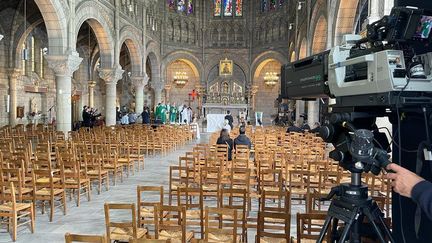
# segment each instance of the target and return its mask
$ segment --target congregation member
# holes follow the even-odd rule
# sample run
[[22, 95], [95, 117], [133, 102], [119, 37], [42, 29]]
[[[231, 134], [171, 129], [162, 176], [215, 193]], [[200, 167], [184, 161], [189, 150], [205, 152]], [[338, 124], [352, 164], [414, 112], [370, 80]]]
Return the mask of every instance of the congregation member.
[[116, 107], [116, 123], [119, 124], [121, 123], [122, 113], [120, 111], [120, 107]]
[[296, 122], [297, 125], [291, 123], [289, 127], [288, 127], [286, 132], [288, 133], [292, 132], [301, 133], [305, 132], [298, 126], [298, 122]]
[[228, 147], [228, 160], [231, 161], [232, 159], [233, 141], [230, 137], [229, 132], [227, 129], [222, 129], [220, 133], [220, 135], [218, 139], [217, 140], [216, 144], [226, 144]]
[[148, 106], [144, 106], [143, 111], [141, 115], [143, 124], [150, 124], [150, 110]]
[[250, 140], [246, 135], [246, 128], [243, 126], [242, 125], [239, 129], [239, 135], [234, 140], [234, 149], [235, 149], [237, 145], [247, 145], [250, 150], [252, 145], [252, 144]]
[[137, 120], [137, 116], [135, 112], [133, 111], [131, 111], [128, 115], [129, 120], [129, 124], [131, 125], [135, 124]]
[[129, 117], [128, 113], [124, 113], [122, 116], [121, 121], [121, 125], [129, 125]]
[[321, 126], [319, 122], [315, 122], [314, 124], [314, 128], [309, 131], [312, 133], [319, 133], [320, 131]]
[[231, 128], [232, 131], [233, 127], [233, 124], [234, 120], [229, 110], [228, 109], [227, 114], [224, 119], [227, 120], [228, 120], [229, 124]]

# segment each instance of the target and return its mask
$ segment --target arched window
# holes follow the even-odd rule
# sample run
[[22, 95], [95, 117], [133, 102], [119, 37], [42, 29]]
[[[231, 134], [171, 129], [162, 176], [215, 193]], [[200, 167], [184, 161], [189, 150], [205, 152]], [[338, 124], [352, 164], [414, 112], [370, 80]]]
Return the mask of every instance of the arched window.
[[239, 17], [243, 16], [243, 0], [214, 0], [214, 11], [213, 15], [216, 17], [231, 17], [236, 16], [234, 17]]
[[261, 0], [261, 12], [273, 11], [279, 9], [283, 8], [283, 6], [285, 2], [285, 0]]
[[194, 1], [192, 0], [168, 0], [167, 5], [168, 3], [168, 8], [172, 11], [180, 13], [184, 13], [189, 15], [194, 13]]

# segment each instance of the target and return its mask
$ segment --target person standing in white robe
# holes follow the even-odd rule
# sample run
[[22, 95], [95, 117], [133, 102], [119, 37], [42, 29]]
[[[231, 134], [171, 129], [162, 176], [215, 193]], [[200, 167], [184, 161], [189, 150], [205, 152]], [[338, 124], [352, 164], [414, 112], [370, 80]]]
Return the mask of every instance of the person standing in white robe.
[[187, 108], [185, 104], [181, 113], [182, 115], [182, 124], [189, 124], [190, 122], [188, 113], [189, 113]]
[[198, 123], [197, 118], [194, 118], [192, 123], [190, 124], [196, 126], [196, 139], [199, 140], [200, 138], [200, 129]]

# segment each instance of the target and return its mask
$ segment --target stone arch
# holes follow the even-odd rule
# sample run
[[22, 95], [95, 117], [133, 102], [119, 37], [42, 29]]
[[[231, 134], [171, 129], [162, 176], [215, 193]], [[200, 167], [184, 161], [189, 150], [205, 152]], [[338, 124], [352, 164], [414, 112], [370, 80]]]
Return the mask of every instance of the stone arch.
[[79, 7], [76, 12], [77, 14], [75, 18], [76, 22], [75, 23], [76, 29], [77, 31], [74, 38], [76, 39], [79, 30], [82, 25], [85, 21], [89, 24], [93, 31], [97, 39], [100, 50], [100, 64], [102, 68], [112, 68], [114, 64], [114, 49], [113, 45], [114, 41], [113, 35], [111, 31], [112, 27], [112, 23], [104, 17], [106, 13], [102, 9], [98, 7], [93, 3], [93, 5], [84, 4]]
[[342, 39], [343, 35], [352, 33], [354, 32], [354, 28], [356, 21], [356, 16], [359, 3], [359, 0], [344, 0], [339, 2], [339, 4], [336, 10], [336, 18], [334, 18], [333, 26], [335, 26], [334, 35], [334, 43], [339, 44]]
[[[326, 1], [322, 0], [318, 0], [313, 7], [310, 23], [310, 27], [311, 26], [308, 30], [308, 35], [311, 39], [308, 43], [308, 49], [312, 51], [312, 44], [313, 44], [312, 40], [314, 39], [314, 35], [316, 31], [317, 26], [322, 17], [324, 16], [327, 24], [327, 14]], [[325, 31], [327, 30], [327, 26], [325, 26]]]
[[64, 1], [52, 0], [35, 0], [35, 1], [43, 17], [48, 36], [49, 41], [48, 46], [49, 50], [49, 54], [53, 55], [64, 54], [67, 48], [67, 24], [66, 20], [67, 20], [62, 3]]
[[323, 16], [325, 15], [321, 15], [317, 22], [315, 26], [312, 42], [312, 54], [315, 54], [325, 50], [326, 49], [327, 37], [327, 19]]
[[167, 81], [167, 69], [169, 65], [173, 62], [177, 60], [181, 60], [187, 63], [191, 68], [195, 75], [201, 79], [203, 78], [202, 74], [203, 66], [200, 60], [192, 54], [188, 52], [184, 51], [175, 51], [165, 56], [165, 57], [162, 62], [161, 67], [162, 73], [161, 77], [165, 80], [165, 84]]
[[265, 66], [265, 64], [272, 60], [276, 60], [277, 61], [282, 65], [287, 63], [288, 61], [286, 57], [282, 54], [278, 52], [274, 51], [268, 51], [262, 53], [256, 57], [252, 63], [251, 69], [255, 80], [257, 73], [259, 74], [260, 70]]
[[159, 56], [160, 51], [157, 43], [153, 41], [149, 41], [149, 43], [147, 43], [146, 50], [146, 55], [145, 57], [146, 63], [148, 59], [150, 62], [151, 74], [151, 78], [150, 82], [155, 83], [156, 83], [160, 82], [161, 74], [160, 70], [161, 66], [160, 55]]
[[298, 58], [296, 59], [302, 59], [308, 56], [307, 51], [307, 39], [304, 37], [300, 43], [298, 54]]
[[21, 33], [14, 49], [14, 54], [12, 55], [16, 58], [12, 58], [11, 62], [15, 62], [15, 67], [20, 68], [24, 68], [20, 66], [23, 64], [22, 63], [21, 61], [22, 59], [22, 52], [21, 52], [23, 44], [24, 44], [29, 34], [38, 26], [43, 23], [44, 23], [44, 19], [40, 19], [38, 20], [27, 27], [27, 28], [22, 35]]
[[135, 32], [133, 28], [129, 26], [125, 26], [120, 32], [120, 42], [121, 44], [125, 43], [129, 51], [131, 60], [132, 67], [132, 71], [133, 75], [141, 75], [143, 66], [142, 64], [143, 62], [142, 58], [141, 53], [143, 53], [140, 43], [140, 39], [139, 37]]

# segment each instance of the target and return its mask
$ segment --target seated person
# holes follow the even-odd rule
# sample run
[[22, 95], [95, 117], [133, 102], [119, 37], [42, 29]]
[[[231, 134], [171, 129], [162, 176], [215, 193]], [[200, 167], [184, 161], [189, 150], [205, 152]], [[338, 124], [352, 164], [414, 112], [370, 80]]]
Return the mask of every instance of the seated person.
[[320, 131], [320, 123], [319, 122], [315, 122], [314, 124], [314, 128], [309, 131], [312, 133], [319, 133]]
[[[288, 128], [286, 132], [288, 133], [291, 132], [303, 133], [304, 131], [299, 127], [293, 124], [291, 124]], [[298, 123], [299, 122], [295, 123], [298, 124]]]
[[303, 125], [302, 124], [301, 128], [303, 131], [308, 130], [308, 131], [312, 129], [310, 127], [307, 122], [306, 120]]
[[234, 139], [234, 149], [235, 149], [237, 145], [247, 145], [250, 150], [252, 144], [250, 140], [246, 135], [245, 132], [246, 132], [246, 128], [243, 126], [242, 125], [239, 129], [239, 135], [238, 137]]
[[228, 147], [228, 160], [231, 161], [232, 159], [233, 141], [230, 137], [229, 134], [228, 130], [224, 129], [222, 129], [220, 133], [220, 137], [217, 140], [216, 144], [226, 144]]

